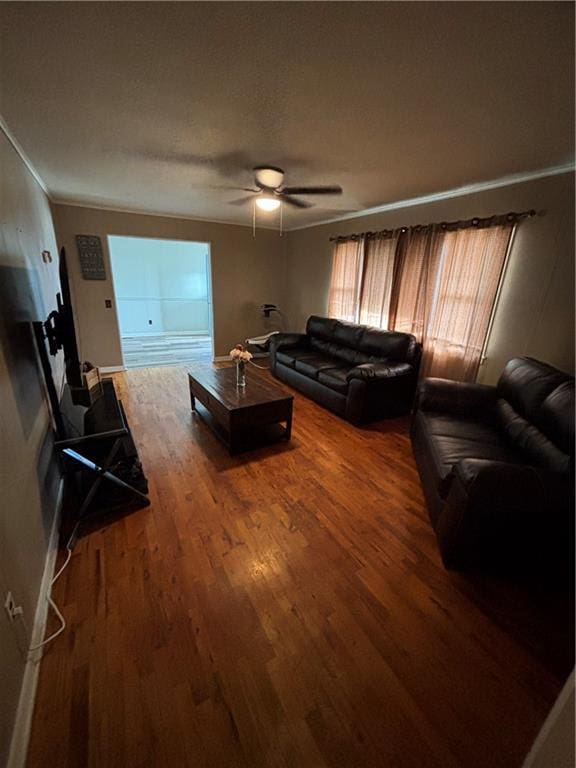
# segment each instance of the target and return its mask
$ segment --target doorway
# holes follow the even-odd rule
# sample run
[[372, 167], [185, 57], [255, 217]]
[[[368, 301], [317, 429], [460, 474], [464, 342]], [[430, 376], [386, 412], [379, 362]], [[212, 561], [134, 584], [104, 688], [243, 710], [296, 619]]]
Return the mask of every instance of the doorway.
[[211, 362], [213, 358], [213, 330], [211, 284], [210, 243], [110, 235], [108, 239], [124, 367], [133, 368], [179, 364], [193, 362]]

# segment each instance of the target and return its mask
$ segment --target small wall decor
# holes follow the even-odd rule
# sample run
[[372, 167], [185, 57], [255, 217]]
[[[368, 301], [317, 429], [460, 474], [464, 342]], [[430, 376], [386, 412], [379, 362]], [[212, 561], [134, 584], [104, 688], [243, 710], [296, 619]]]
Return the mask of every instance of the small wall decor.
[[106, 280], [106, 273], [102, 248], [100, 237], [92, 235], [76, 235], [76, 239], [83, 279], [90, 280]]

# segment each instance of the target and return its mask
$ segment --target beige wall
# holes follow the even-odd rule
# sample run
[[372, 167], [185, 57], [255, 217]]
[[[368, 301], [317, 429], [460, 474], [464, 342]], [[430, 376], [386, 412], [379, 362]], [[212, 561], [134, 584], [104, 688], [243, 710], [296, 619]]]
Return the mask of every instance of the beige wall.
[[574, 671], [572, 671], [545, 722], [533, 746], [524, 763], [522, 768], [574, 768], [576, 755], [575, 740], [575, 682]]
[[392, 227], [502, 213], [512, 210], [536, 209], [539, 215], [519, 225], [504, 280], [487, 351], [487, 359], [479, 374], [479, 381], [490, 382], [496, 381], [506, 361], [515, 355], [529, 355], [549, 362], [565, 370], [572, 370], [574, 365], [574, 175], [564, 174], [464, 196], [290, 232], [288, 240], [288, 301], [286, 309], [294, 330], [301, 330], [310, 314], [326, 314], [331, 266], [331, 236]]
[[[226, 355], [235, 344], [250, 336], [264, 333], [268, 328], [258, 312], [258, 306], [265, 302], [285, 305], [285, 259], [286, 237], [280, 238], [278, 230], [258, 229], [254, 239], [250, 227], [102, 210], [56, 204], [53, 208], [59, 244], [66, 246], [72, 278], [81, 357], [101, 366], [120, 366], [122, 362], [115, 303], [111, 309], [105, 309], [105, 299], [114, 298], [107, 235], [118, 235], [202, 241], [211, 244], [215, 355]], [[92, 234], [101, 236], [106, 263], [107, 277], [105, 281], [82, 280], [75, 239], [75, 234]]]
[[[29, 325], [30, 320], [44, 319], [54, 307], [58, 282], [57, 259], [51, 264], [42, 263], [41, 254], [44, 249], [58, 256], [48, 200], [0, 130], [0, 528], [0, 765], [5, 763], [20, 692], [54, 512], [59, 476], [52, 458], [48, 415]], [[23, 618], [11, 623], [2, 607], [8, 590], [24, 610]], [[62, 363], [56, 359], [55, 374], [61, 381]]]

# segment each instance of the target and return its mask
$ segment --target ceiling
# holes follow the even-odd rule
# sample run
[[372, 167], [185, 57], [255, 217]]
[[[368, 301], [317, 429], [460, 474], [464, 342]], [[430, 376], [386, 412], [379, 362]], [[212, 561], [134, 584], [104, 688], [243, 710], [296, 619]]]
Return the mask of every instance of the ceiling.
[[572, 3], [538, 2], [271, 3], [267, 2], [0, 3], [0, 114], [56, 200], [249, 224], [252, 209], [229, 204], [243, 193], [226, 188], [251, 186], [253, 165], [270, 163], [285, 168], [287, 185], [340, 183], [344, 189], [342, 197], [316, 199], [314, 209], [285, 211], [288, 228], [330, 219], [344, 213], [566, 163], [574, 160], [574, 12]]

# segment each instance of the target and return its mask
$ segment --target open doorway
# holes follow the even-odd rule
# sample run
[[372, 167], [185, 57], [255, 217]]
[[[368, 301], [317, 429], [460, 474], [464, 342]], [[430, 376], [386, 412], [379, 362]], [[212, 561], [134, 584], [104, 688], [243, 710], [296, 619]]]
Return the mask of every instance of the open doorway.
[[178, 364], [192, 362], [211, 362], [213, 358], [213, 333], [211, 287], [210, 243], [121, 236], [108, 237], [121, 344], [125, 368], [131, 368]]

